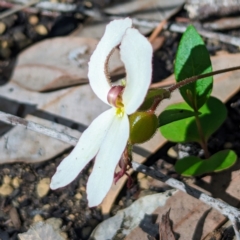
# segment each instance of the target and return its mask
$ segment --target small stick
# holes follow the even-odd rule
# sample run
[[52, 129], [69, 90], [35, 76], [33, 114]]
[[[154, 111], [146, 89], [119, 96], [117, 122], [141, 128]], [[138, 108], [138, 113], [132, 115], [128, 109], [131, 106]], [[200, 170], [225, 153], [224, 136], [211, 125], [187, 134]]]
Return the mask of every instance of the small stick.
[[0, 14], [0, 20], [1, 20], [6, 17], [11, 15], [28, 7], [32, 5], [36, 4], [40, 1], [38, 0], [32, 0], [30, 1], [25, 4], [24, 5], [15, 7], [11, 9], [7, 10]]
[[162, 20], [154, 30], [148, 39], [151, 44], [162, 30], [166, 24], [167, 22], [168, 21], [164, 20], [163, 21]]
[[10, 124], [14, 126], [21, 126], [27, 129], [38, 133], [43, 134], [48, 136], [59, 140], [67, 143], [74, 146], [77, 144], [78, 140], [77, 138], [73, 137], [61, 132], [56, 131], [52, 129], [25, 119], [9, 114], [5, 113], [0, 111], [0, 121]]
[[[237, 208], [233, 207], [226, 203], [222, 201], [215, 199], [208, 195], [182, 182], [170, 177], [165, 175], [159, 171], [156, 171], [143, 165], [136, 162], [132, 161], [132, 166], [135, 171], [144, 173], [145, 174], [161, 181], [172, 187], [184, 192], [196, 198], [205, 203], [209, 206], [219, 211], [220, 213], [229, 218], [233, 225], [234, 230], [238, 240], [240, 240], [240, 236], [237, 225], [240, 221], [240, 212]], [[78, 140], [78, 139], [63, 133], [54, 130], [28, 120], [9, 114], [0, 111], [0, 121], [16, 126], [21, 126], [27, 129], [49, 136], [57, 139], [72, 145], [75, 146]]]
[[227, 72], [232, 71], [240, 70], [240, 66], [235, 66], [237, 67], [233, 67], [219, 70], [203, 74], [191, 77], [183, 80], [179, 82], [168, 88], [169, 91], [172, 92], [175, 90], [180, 88], [186, 85], [196, 81], [200, 79], [201, 79], [211, 76]]
[[[215, 39], [221, 42], [231, 44], [238, 47], [240, 46], [240, 38], [224, 34], [208, 31], [198, 27], [196, 27], [197, 30], [200, 35], [207, 38], [211, 39]], [[188, 24], [170, 23], [169, 23], [164, 26], [164, 29], [174, 32], [183, 33], [187, 28]], [[158, 23], [159, 22], [153, 21], [140, 20], [136, 18], [132, 18], [133, 20], [133, 24], [137, 26], [147, 27], [148, 28], [153, 29], [157, 27]]]

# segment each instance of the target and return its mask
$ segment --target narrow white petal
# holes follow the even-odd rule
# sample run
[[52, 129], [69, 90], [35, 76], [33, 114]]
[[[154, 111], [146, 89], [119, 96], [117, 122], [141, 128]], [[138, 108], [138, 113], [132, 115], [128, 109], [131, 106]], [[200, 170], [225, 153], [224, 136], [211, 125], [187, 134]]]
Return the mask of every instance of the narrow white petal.
[[80, 172], [86, 165], [89, 161], [93, 159], [99, 150], [101, 144], [104, 139], [106, 134], [114, 119], [115, 115], [115, 110], [116, 109], [112, 108], [99, 115], [83, 133], [74, 149], [61, 163], [58, 167], [56, 172], [52, 178], [50, 185], [51, 189], [55, 189], [66, 186], [76, 178]]
[[131, 114], [135, 112], [139, 107], [143, 101], [150, 85], [152, 76], [152, 54], [153, 50], [151, 45], [147, 39], [135, 29], [127, 29], [120, 46], [120, 50], [121, 58], [125, 65], [126, 73], [126, 85], [125, 89], [123, 93], [123, 102], [125, 106], [125, 110], [127, 114]]
[[108, 92], [111, 86], [106, 75], [106, 70], [107, 68], [106, 63], [111, 52], [117, 45], [119, 45], [126, 30], [128, 28], [132, 26], [132, 20], [129, 18], [124, 18], [126, 19], [115, 20], [109, 23], [107, 26], [104, 34], [97, 46], [95, 50], [90, 59], [88, 77], [92, 88], [96, 95], [104, 102], [108, 104], [107, 97]]
[[128, 118], [126, 114], [121, 118], [116, 117], [113, 122], [104, 140], [96, 157], [94, 167], [92, 172], [88, 180], [87, 187], [87, 191], [88, 203], [89, 207], [96, 206], [100, 204], [108, 192], [113, 182], [114, 174], [116, 166], [117, 165], [126, 146], [129, 135], [129, 122]]

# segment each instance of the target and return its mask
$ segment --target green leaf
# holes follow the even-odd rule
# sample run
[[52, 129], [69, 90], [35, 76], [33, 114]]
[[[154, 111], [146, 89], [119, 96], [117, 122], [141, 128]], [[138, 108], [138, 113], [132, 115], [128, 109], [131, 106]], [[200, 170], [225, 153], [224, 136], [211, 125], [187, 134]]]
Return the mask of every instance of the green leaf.
[[203, 160], [197, 157], [193, 156], [186, 157], [177, 161], [176, 165], [175, 166], [175, 170], [179, 173], [184, 176], [198, 176], [204, 174], [214, 172], [218, 172], [227, 169], [235, 164], [237, 157], [236, 153], [232, 150], [222, 150], [213, 155], [209, 158], [205, 160]]
[[167, 89], [161, 88], [157, 89], [150, 89], [147, 94], [144, 101], [140, 107], [139, 107], [138, 111], [146, 111], [150, 109], [154, 103], [154, 102], [156, 99], [161, 100], [168, 98], [170, 98], [170, 96], [171, 92]]
[[[227, 114], [227, 110], [225, 106], [221, 101], [214, 97], [210, 97], [206, 103], [199, 110], [200, 114], [198, 115], [199, 117], [205, 139], [206, 142], [210, 136], [219, 128], [226, 118]], [[174, 142], [201, 142], [200, 137], [198, 133], [197, 125], [196, 124], [195, 117], [190, 117], [175, 121], [160, 127], [161, 134], [167, 139]], [[165, 117], [166, 111], [180, 109], [178, 110], [192, 111], [191, 107], [185, 103], [174, 104], [169, 106], [160, 114], [158, 118], [160, 123], [165, 121]]]
[[174, 109], [164, 110], [161, 114], [161, 121], [159, 118], [159, 127], [163, 126], [172, 122], [180, 120], [191, 117], [195, 116], [195, 112], [188, 110], [184, 109], [180, 109], [176, 108], [178, 109]]
[[[212, 72], [212, 68], [209, 54], [206, 48], [202, 39], [194, 27], [190, 24], [182, 37], [178, 49], [175, 62], [174, 71], [175, 76], [177, 83], [187, 78], [205, 73]], [[212, 76], [197, 81], [180, 88], [180, 92], [185, 101], [194, 109], [197, 110], [201, 108], [204, 105], [211, 93], [213, 85], [213, 80]]]

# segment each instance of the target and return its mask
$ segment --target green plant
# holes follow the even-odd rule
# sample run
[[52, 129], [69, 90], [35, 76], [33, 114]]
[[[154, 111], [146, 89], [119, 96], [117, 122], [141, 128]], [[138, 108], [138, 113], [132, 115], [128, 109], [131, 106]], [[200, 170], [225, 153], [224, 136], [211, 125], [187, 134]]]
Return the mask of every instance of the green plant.
[[[199, 80], [183, 86], [180, 88], [180, 92], [185, 102], [170, 105], [159, 115], [159, 127], [162, 135], [170, 141], [182, 143], [189, 142], [195, 142], [199, 143], [204, 151], [205, 159], [201, 159], [195, 156], [189, 156], [179, 160], [175, 166], [176, 171], [181, 174], [187, 176], [194, 176], [212, 172], [217, 172], [231, 167], [237, 161], [237, 156], [233, 150], [225, 150], [218, 152], [211, 156], [208, 150], [207, 142], [210, 136], [220, 127], [227, 117], [227, 111], [225, 105], [218, 99], [210, 96], [213, 88], [213, 77], [210, 75]], [[194, 27], [190, 25], [182, 36], [177, 53], [174, 71], [177, 84], [185, 79], [202, 74], [207, 74], [212, 72], [212, 68], [209, 54], [202, 39]]]

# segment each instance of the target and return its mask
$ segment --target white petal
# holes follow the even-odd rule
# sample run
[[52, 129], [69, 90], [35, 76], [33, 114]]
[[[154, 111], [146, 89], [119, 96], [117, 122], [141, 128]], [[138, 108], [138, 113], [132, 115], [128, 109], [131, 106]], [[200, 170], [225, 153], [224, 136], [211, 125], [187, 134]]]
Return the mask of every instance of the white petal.
[[87, 191], [88, 203], [89, 207], [96, 206], [100, 204], [108, 192], [113, 182], [114, 174], [116, 166], [117, 165], [126, 146], [127, 141], [129, 136], [129, 122], [128, 118], [126, 114], [121, 118], [116, 117], [113, 122], [104, 140], [96, 157], [94, 167], [92, 172], [88, 180], [87, 187]]
[[109, 23], [106, 28], [105, 32], [102, 38], [98, 44], [95, 50], [90, 59], [88, 77], [92, 88], [96, 95], [103, 101], [108, 104], [107, 97], [108, 92], [111, 87], [106, 75], [106, 63], [111, 52], [117, 45], [119, 45], [126, 30], [128, 28], [132, 26], [132, 20], [129, 18], [124, 18], [126, 19], [115, 20]]
[[93, 159], [99, 150], [100, 146], [112, 123], [114, 119], [115, 115], [115, 110], [116, 109], [112, 108], [99, 115], [83, 133], [74, 149], [61, 163], [58, 167], [56, 172], [52, 178], [50, 186], [53, 190], [67, 185], [74, 180], [86, 165], [89, 161]]
[[120, 46], [120, 50], [121, 58], [125, 65], [126, 73], [126, 85], [125, 89], [123, 93], [123, 102], [125, 106], [125, 110], [127, 114], [131, 114], [135, 112], [139, 107], [143, 101], [150, 85], [152, 76], [152, 54], [153, 50], [151, 45], [147, 39], [135, 29], [127, 29]]

